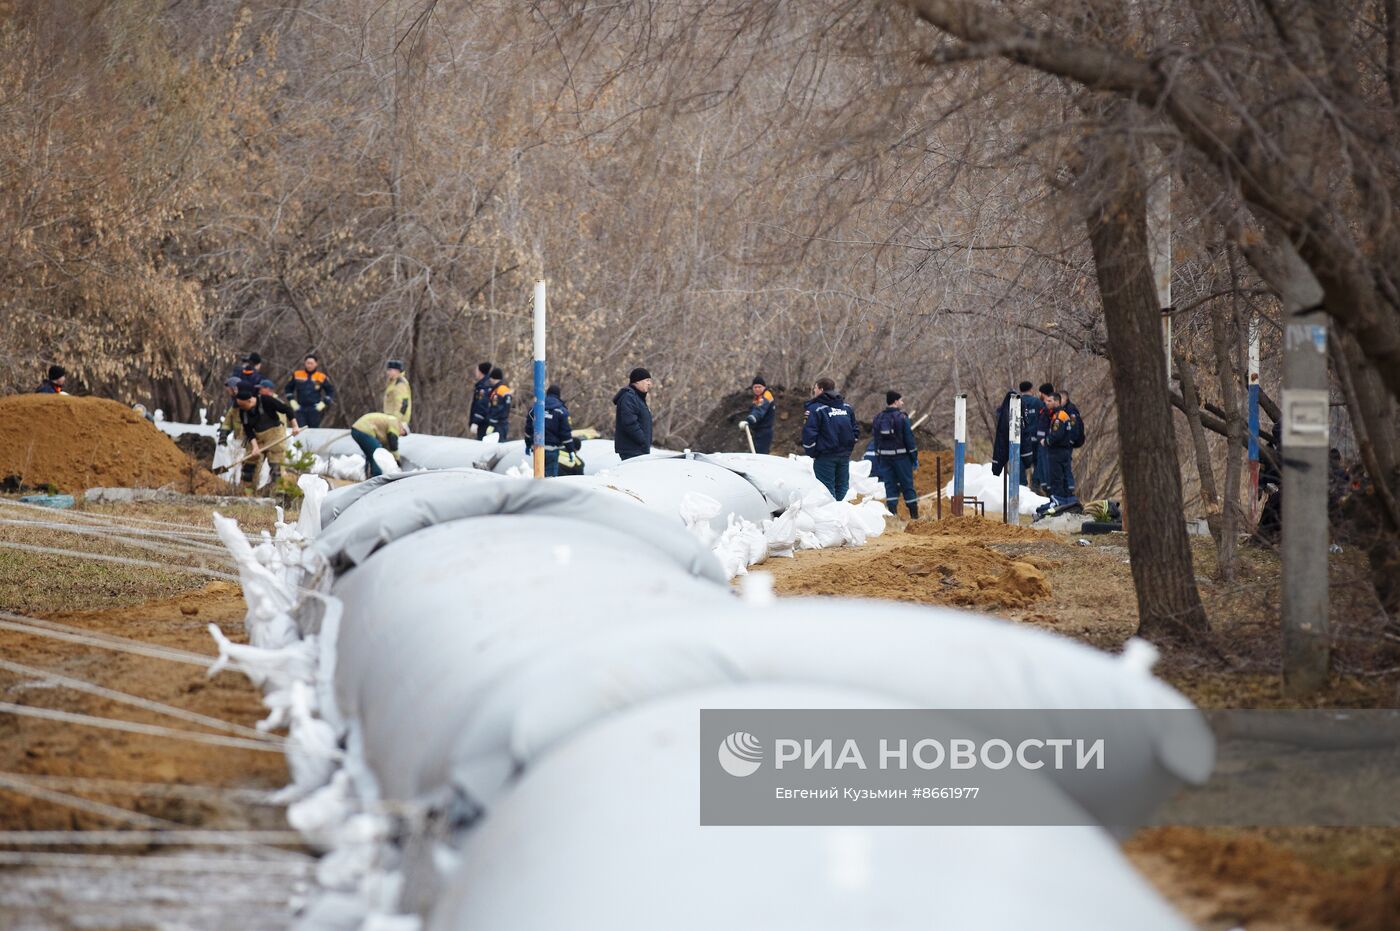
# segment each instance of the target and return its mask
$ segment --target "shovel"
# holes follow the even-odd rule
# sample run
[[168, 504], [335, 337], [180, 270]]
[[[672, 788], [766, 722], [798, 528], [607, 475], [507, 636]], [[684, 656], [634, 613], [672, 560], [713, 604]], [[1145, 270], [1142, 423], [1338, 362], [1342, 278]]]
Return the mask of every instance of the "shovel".
[[[245, 455], [235, 462], [221, 468], [221, 470], [235, 468], [254, 458], [259, 457], [274, 447], [283, 444], [295, 434], [286, 433], [282, 438], [269, 444], [265, 447], [259, 447]], [[254, 443], [256, 446], [256, 439]]]
[[756, 449], [752, 437], [749, 423], [746, 420], [739, 423], [739, 427], [744, 431], [751, 454], [756, 454]]

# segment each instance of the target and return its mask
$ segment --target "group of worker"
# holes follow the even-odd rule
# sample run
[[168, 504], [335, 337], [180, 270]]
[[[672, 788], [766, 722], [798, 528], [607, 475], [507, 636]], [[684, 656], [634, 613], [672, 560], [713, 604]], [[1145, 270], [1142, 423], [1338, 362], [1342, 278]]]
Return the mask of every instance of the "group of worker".
[[[320, 428], [327, 409], [336, 401], [336, 390], [314, 352], [304, 355], [301, 366], [292, 373], [282, 390], [285, 399], [278, 397], [276, 383], [262, 372], [264, 361], [258, 352], [250, 352], [224, 383], [231, 405], [219, 428], [220, 443], [231, 433], [239, 433], [248, 451], [240, 463], [242, 483], [253, 484], [263, 461], [268, 463], [272, 481], [276, 483], [285, 460], [287, 440], [304, 428]], [[402, 360], [390, 359], [385, 363], [386, 378], [382, 409], [361, 415], [351, 426], [350, 435], [365, 456], [367, 474], [373, 476], [382, 472], [373, 452], [383, 447], [397, 460], [399, 438], [408, 434], [412, 411], [412, 393]]]
[[1021, 420], [1020, 445], [1020, 483], [1050, 499], [1037, 509], [1037, 517], [1082, 512], [1083, 508], [1077, 495], [1073, 464], [1073, 451], [1083, 446], [1086, 438], [1083, 417], [1065, 390], [1057, 391], [1051, 383], [1042, 384], [1037, 391], [1031, 381], [1022, 381], [1016, 390], [1008, 391], [998, 411], [992, 458], [993, 475], [999, 475], [1008, 467], [1010, 438], [1010, 406], [1013, 399], [1020, 397]]
[[[837, 390], [836, 382], [828, 377], [821, 377], [812, 385], [810, 398], [804, 405], [805, 417], [801, 433], [803, 453], [812, 458], [814, 475], [839, 502], [848, 494], [851, 456], [860, 434], [860, 425], [854, 410]], [[872, 474], [884, 484], [886, 508], [894, 515], [902, 496], [911, 519], [918, 518], [918, 496], [915, 485], [915, 472], [918, 466], [918, 448], [901, 393], [891, 390], [886, 393], [886, 406], [874, 417], [871, 439], [863, 456], [872, 462]], [[776, 397], [761, 374], [751, 381], [750, 409], [739, 422], [740, 428], [748, 433], [753, 453], [768, 454], [771, 449], [776, 418]]]

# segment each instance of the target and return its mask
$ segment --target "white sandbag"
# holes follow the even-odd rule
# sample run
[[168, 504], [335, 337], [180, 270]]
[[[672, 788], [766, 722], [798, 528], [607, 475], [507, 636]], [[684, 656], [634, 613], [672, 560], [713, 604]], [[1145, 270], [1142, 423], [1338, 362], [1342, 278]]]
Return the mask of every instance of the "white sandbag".
[[[365, 756], [387, 797], [412, 798], [449, 784], [449, 762], [460, 746], [506, 747], [512, 718], [510, 712], [525, 696], [515, 693], [507, 673], [541, 652], [617, 623], [656, 622], [677, 605], [722, 604], [734, 601], [724, 586], [696, 578], [648, 539], [606, 527], [560, 517], [515, 514], [454, 521], [415, 532], [376, 551], [360, 568], [338, 578], [333, 591], [347, 606], [337, 645], [336, 701], [341, 713], [361, 724]], [[468, 753], [486, 769], [468, 780], [496, 787], [512, 775], [508, 753]], [[351, 508], [342, 521], [372, 501], [367, 499]], [[677, 523], [675, 532], [700, 547]], [[539, 610], [521, 609], [537, 597]], [[638, 520], [657, 522], [638, 510]]]
[[[825, 687], [764, 685], [687, 693], [609, 718], [538, 762], [465, 843], [463, 855], [427, 925], [433, 931], [513, 931], [523, 929], [594, 928], [683, 931], [733, 927], [826, 929], [981, 928], [1075, 931], [1133, 929], [1186, 931], [1189, 927], [1134, 870], [1107, 833], [1092, 827], [701, 827], [697, 817], [700, 755], [698, 709], [722, 707], [891, 707], [884, 696]], [[1025, 791], [1047, 810], [1074, 808], [1047, 780], [1030, 777]]]
[[494, 444], [487, 444], [480, 440], [467, 438], [411, 433], [399, 440], [399, 450], [403, 458], [418, 468], [435, 469], [479, 467], [489, 451], [495, 448]]
[[323, 457], [342, 455], [363, 456], [358, 446], [350, 436], [349, 428], [305, 428], [288, 441], [289, 446]]
[[[451, 779], [480, 803], [488, 803], [520, 765], [604, 714], [677, 690], [736, 679], [823, 682], [882, 691], [919, 706], [938, 708], [1192, 708], [1182, 696], [1152, 677], [1139, 659], [1128, 662], [1045, 632], [954, 611], [872, 602], [790, 601], [759, 613], [733, 600], [724, 585], [695, 586], [685, 569], [698, 543], [678, 521], [653, 525], [679, 534], [673, 556], [665, 557], [635, 529], [650, 521], [639, 509], [610, 507], [584, 518], [635, 521], [621, 536], [583, 524], [551, 524], [553, 517], [492, 517], [429, 525], [454, 505], [426, 484], [442, 472], [401, 479], [352, 505], [315, 545], [336, 564], [362, 566], [337, 580], [335, 592], [348, 606], [339, 643], [338, 705], [347, 716], [364, 715], [365, 749], [377, 774], [398, 792], [427, 792]], [[1208, 773], [1210, 738], [1203, 726], [1186, 738], [1186, 758], [1178, 759], [1170, 745], [1178, 736], [1134, 731], [1122, 739], [1139, 766], [1115, 766], [1110, 787], [1070, 773], [1065, 790], [1108, 824], [1138, 825], [1180, 780], [1202, 776], [1199, 750], [1203, 739]], [[498, 599], [480, 597], [507, 578], [520, 593], [588, 593], [568, 600], [570, 611], [503, 612]], [[566, 483], [498, 480], [499, 489], [539, 500], [594, 502]], [[392, 491], [401, 503], [386, 509], [373, 500]], [[401, 745], [427, 726], [418, 750]], [[488, 694], [476, 677], [489, 674], [497, 684]], [[480, 726], [466, 728], [459, 715], [479, 715]], [[437, 708], [431, 725], [422, 719], [421, 707]], [[473, 657], [470, 675], [462, 670], [462, 656]]]
[[630, 460], [600, 475], [578, 477], [564, 476], [556, 481], [579, 483], [611, 489], [634, 499], [653, 512], [679, 521], [686, 494], [703, 494], [720, 503], [720, 509], [709, 523], [717, 534], [727, 529], [730, 514], [757, 524], [771, 516], [768, 503], [753, 485], [729, 469], [692, 459], [644, 457]]
[[426, 503], [436, 496], [446, 494], [465, 483], [475, 484], [484, 481], [496, 481], [497, 477], [487, 472], [471, 468], [438, 470], [414, 474], [412, 480], [415, 484], [410, 486], [401, 482], [391, 482], [382, 477], [332, 490], [323, 496], [321, 506], [321, 527], [330, 527], [347, 508], [374, 493], [373, 502], [360, 511], [357, 519], [376, 520], [405, 508], [415, 507], [419, 501]]
[[492, 447], [487, 458], [482, 461], [481, 467], [503, 475], [511, 469], [526, 463], [527, 459], [523, 438], [498, 443]]
[[834, 503], [834, 499], [826, 487], [814, 476], [811, 457], [781, 457], [766, 455], [735, 453], [716, 453], [696, 456], [698, 460], [723, 466], [741, 474], [759, 489], [775, 512], [783, 510], [796, 498], [811, 507]]
[[[964, 474], [964, 496], [976, 496], [984, 505], [986, 514], [1001, 514], [1003, 510], [1003, 476], [992, 475], [991, 464], [966, 463]], [[1049, 502], [1048, 498], [1036, 494], [1023, 485], [1018, 496], [1019, 513], [1023, 515], [1034, 515], [1038, 507]], [[945, 497], [951, 497], [953, 493], [953, 482], [951, 478], [942, 490]]]

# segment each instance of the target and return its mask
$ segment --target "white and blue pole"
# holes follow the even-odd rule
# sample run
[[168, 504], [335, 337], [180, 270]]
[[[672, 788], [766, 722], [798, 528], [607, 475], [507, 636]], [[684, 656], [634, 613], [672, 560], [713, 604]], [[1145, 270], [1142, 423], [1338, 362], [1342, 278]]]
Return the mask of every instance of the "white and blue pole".
[[533, 329], [534, 359], [533, 451], [533, 474], [536, 479], [545, 478], [545, 407], [546, 385], [546, 282], [539, 279], [535, 284]]
[[965, 462], [966, 450], [966, 394], [959, 394], [955, 398], [954, 462], [953, 493], [951, 504], [953, 516], [961, 516], [963, 507]]
[[1009, 485], [1004, 517], [1008, 521], [1019, 524], [1019, 489], [1021, 485], [1022, 467], [1020, 447], [1021, 439], [1021, 398], [1019, 394], [1010, 399], [1008, 417], [1008, 459]]

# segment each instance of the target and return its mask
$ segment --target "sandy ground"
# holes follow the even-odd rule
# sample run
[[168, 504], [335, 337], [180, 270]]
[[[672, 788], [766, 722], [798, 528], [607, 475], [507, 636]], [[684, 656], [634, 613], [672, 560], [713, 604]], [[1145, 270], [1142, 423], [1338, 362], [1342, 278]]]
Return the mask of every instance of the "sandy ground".
[[[1090, 545], [1080, 546], [1076, 539], [973, 517], [940, 522], [891, 520], [889, 531], [860, 547], [800, 552], [792, 559], [772, 559], [761, 567], [773, 574], [778, 595], [852, 595], [973, 609], [1044, 627], [1115, 652], [1135, 633], [1137, 611], [1125, 536], [1086, 537]], [[1124, 844], [1127, 854], [1144, 875], [1190, 919], [1204, 929], [1264, 931], [1373, 930], [1400, 928], [1400, 829], [1206, 829], [1175, 827], [1141, 830]], [[1276, 588], [1279, 563], [1270, 551], [1246, 550], [1239, 579], [1227, 586], [1213, 582], [1214, 554], [1208, 539], [1196, 543], [1198, 578], [1223, 658], [1167, 657], [1157, 672], [1205, 707], [1289, 707], [1278, 686], [1277, 621]], [[1396, 676], [1337, 675], [1331, 688], [1313, 703], [1320, 706], [1395, 707]], [[1366, 606], [1348, 604], [1363, 588], [1349, 583], [1365, 571], [1352, 553], [1334, 563], [1334, 609], [1339, 617]], [[1343, 631], [1338, 642], [1338, 666], [1358, 648]]]
[[[0, 629], [0, 659], [11, 665], [0, 671], [0, 702], [177, 729], [178, 736], [129, 733], [76, 723], [0, 713], [0, 831], [86, 831], [120, 829], [286, 830], [283, 810], [265, 797], [288, 781], [284, 757], [276, 747], [249, 749], [198, 742], [198, 735], [236, 736], [221, 728], [172, 717], [72, 688], [55, 677], [76, 679], [247, 728], [265, 715], [259, 695], [242, 674], [227, 671], [210, 678], [203, 667]], [[278, 927], [287, 923], [293, 883], [307, 862], [300, 850], [262, 847], [209, 848], [78, 845], [74, 843], [42, 846], [0, 844], [0, 853], [25, 858], [56, 854], [64, 858], [58, 866], [0, 866], [0, 926], [8, 928]], [[0, 610], [212, 657], [216, 652], [206, 626], [216, 622], [233, 640], [242, 641], [244, 605], [237, 584], [191, 573], [24, 552], [0, 548]], [[0, 539], [178, 565], [227, 569], [223, 561], [163, 543], [152, 550], [118, 542], [114, 534], [82, 535], [51, 527], [38, 529], [11, 524], [0, 529]], [[208, 509], [150, 505], [95, 509], [86, 514], [121, 513], [198, 533], [209, 527]], [[42, 515], [0, 506], [0, 518], [77, 522], [71, 514]], [[254, 526], [270, 526], [270, 510], [246, 508], [238, 516]]]

